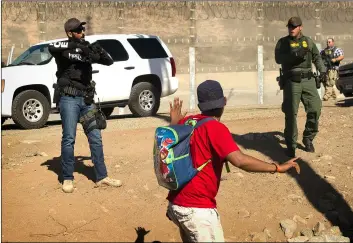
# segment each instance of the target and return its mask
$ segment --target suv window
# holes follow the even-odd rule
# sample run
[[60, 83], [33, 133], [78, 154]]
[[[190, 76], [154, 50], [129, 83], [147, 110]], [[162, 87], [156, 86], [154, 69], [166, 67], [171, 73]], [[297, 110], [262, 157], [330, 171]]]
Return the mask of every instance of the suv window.
[[134, 49], [142, 59], [165, 58], [168, 57], [168, 56], [164, 49], [160, 43], [156, 38], [134, 38], [132, 39], [128, 39], [128, 41]]
[[47, 63], [51, 60], [52, 56], [49, 52], [48, 49], [48, 44], [41, 44], [43, 45], [39, 45], [33, 46], [31, 47], [14, 60], [11, 64], [11, 66], [16, 65], [26, 64], [29, 65], [42, 65]]
[[101, 46], [101, 47], [109, 53], [114, 61], [125, 61], [129, 59], [129, 56], [127, 52], [123, 46], [119, 41], [112, 39], [106, 39], [102, 40], [97, 40], [97, 41]]

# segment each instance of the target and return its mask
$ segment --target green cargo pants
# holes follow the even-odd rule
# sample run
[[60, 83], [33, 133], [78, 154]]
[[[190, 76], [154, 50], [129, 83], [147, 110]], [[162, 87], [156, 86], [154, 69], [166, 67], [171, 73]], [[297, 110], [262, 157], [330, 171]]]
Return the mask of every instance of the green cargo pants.
[[286, 142], [288, 148], [296, 149], [297, 145], [298, 132], [297, 123], [297, 116], [300, 100], [303, 104], [307, 115], [306, 120], [305, 129], [303, 133], [303, 138], [308, 138], [312, 141], [318, 132], [318, 122], [321, 112], [322, 102], [317, 91], [315, 82], [314, 78], [308, 79], [304, 78], [299, 82], [295, 82], [289, 79], [285, 82], [283, 90], [283, 97], [282, 110], [285, 115], [285, 125], [284, 134]]

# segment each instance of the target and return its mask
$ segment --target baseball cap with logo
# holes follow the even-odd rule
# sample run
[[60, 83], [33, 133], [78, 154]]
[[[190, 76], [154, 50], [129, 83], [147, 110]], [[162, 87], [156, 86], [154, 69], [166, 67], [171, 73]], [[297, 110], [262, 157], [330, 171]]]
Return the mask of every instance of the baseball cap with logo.
[[206, 80], [199, 85], [197, 89], [198, 102], [199, 102], [198, 106], [201, 111], [206, 111], [215, 109], [219, 108], [223, 108], [226, 104], [226, 99], [224, 96], [223, 90], [219, 82], [214, 80]]
[[82, 22], [76, 18], [71, 18], [67, 20], [64, 26], [65, 32], [69, 32], [78, 28], [81, 26], [86, 24], [86, 22]]
[[295, 27], [300, 26], [302, 25], [302, 21], [300, 17], [292, 17], [288, 20], [287, 27], [290, 26], [291, 26]]

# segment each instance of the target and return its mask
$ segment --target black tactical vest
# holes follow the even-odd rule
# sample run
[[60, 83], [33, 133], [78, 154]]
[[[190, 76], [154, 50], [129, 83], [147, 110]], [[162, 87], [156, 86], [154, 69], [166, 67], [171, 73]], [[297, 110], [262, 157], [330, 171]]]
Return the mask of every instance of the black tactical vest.
[[323, 55], [323, 60], [325, 64], [326, 67], [329, 61], [331, 65], [332, 66], [336, 66], [338, 67], [340, 62], [337, 62], [333, 63], [330, 61], [334, 58], [334, 54], [337, 49], [337, 47], [335, 47], [331, 49], [327, 47], [323, 50], [322, 57]]

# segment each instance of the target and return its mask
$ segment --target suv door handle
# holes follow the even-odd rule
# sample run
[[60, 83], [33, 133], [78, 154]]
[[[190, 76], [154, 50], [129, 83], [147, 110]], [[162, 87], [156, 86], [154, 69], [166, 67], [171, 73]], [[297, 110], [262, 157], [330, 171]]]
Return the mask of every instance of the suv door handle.
[[93, 69], [92, 74], [99, 73], [99, 70], [94, 70]]
[[136, 68], [133, 66], [127, 66], [129, 67], [124, 67], [124, 69], [129, 70]]

